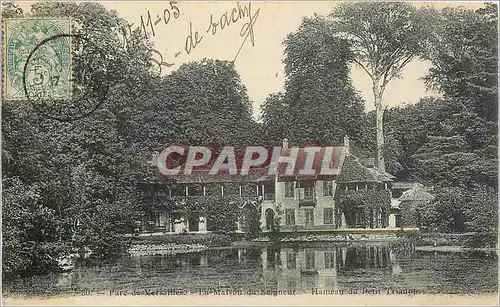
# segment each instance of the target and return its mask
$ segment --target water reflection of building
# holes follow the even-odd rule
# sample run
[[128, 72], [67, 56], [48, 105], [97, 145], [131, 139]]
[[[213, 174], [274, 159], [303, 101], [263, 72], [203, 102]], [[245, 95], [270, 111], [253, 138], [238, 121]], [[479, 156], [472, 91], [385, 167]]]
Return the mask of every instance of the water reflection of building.
[[402, 272], [396, 252], [390, 249], [388, 245], [367, 245], [362, 247], [342, 246], [336, 246], [328, 248], [305, 248], [283, 247], [280, 249], [276, 249], [269, 247], [262, 250], [261, 259], [263, 271], [264, 282], [277, 280], [277, 290], [286, 290], [309, 291], [316, 288], [326, 290], [339, 290], [349, 286], [339, 284], [339, 276], [348, 275], [353, 271], [360, 269], [390, 270], [393, 275], [397, 275]]

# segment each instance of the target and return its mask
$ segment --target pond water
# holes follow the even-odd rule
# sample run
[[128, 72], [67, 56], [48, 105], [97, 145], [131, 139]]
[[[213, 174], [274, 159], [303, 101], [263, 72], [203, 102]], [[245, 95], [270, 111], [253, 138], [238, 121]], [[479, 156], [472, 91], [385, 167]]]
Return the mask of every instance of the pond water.
[[207, 294], [219, 291], [237, 294], [313, 293], [320, 294], [362, 292], [407, 294], [454, 293], [477, 293], [496, 292], [498, 287], [497, 276], [497, 253], [475, 252], [425, 252], [421, 251], [401, 252], [391, 250], [387, 244], [346, 244], [322, 243], [316, 244], [269, 245], [250, 248], [233, 248], [211, 249], [202, 252], [174, 255], [125, 257], [108, 263], [89, 259], [79, 261], [72, 272], [51, 274], [13, 280], [3, 284], [4, 296], [40, 296], [116, 294], [120, 292], [128, 294], [201, 294]]

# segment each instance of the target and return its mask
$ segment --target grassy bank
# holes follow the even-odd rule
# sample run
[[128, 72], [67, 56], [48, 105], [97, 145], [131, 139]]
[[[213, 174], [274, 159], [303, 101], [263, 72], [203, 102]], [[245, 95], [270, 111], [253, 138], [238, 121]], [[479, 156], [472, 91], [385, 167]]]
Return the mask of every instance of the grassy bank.
[[[292, 243], [307, 242], [403, 242], [411, 243], [415, 246], [436, 247], [444, 247], [449, 246], [463, 248], [496, 248], [497, 240], [497, 233], [425, 233], [411, 231], [413, 232], [402, 232], [350, 233], [326, 233], [322, 232], [312, 233], [280, 233], [278, 242], [288, 242]], [[237, 241], [239, 245], [260, 243], [261, 244], [271, 243], [270, 238], [264, 234], [260, 237], [250, 241], [241, 236], [219, 233], [194, 234], [187, 233], [173, 235], [169, 234], [145, 236], [137, 236], [129, 237], [131, 245], [182, 245], [203, 246], [207, 248], [216, 247], [225, 247], [230, 246]]]
[[214, 247], [229, 246], [232, 244], [231, 239], [229, 235], [217, 233], [197, 234], [192, 234], [187, 233], [183, 234], [170, 235], [148, 236], [136, 236], [130, 237], [130, 243], [133, 245], [158, 245], [167, 244], [190, 245], [202, 245], [208, 247]]

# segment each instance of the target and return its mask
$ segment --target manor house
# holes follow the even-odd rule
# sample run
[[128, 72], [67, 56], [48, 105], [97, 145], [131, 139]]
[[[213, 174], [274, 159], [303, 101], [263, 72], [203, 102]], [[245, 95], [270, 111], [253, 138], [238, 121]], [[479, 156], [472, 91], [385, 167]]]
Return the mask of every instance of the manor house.
[[[350, 152], [349, 139], [346, 135], [342, 146], [334, 147], [331, 164], [333, 168], [329, 175], [301, 175], [298, 171], [291, 174], [284, 171], [284, 167], [278, 167], [276, 174], [270, 175], [265, 166], [245, 176], [224, 174], [215, 176], [203, 171], [194, 172], [190, 175], [178, 175], [167, 178], [160, 176], [154, 170], [157, 153], [150, 162], [151, 174], [140, 186], [148, 218], [142, 223], [141, 231], [174, 233], [218, 231], [221, 215], [233, 213], [234, 221], [230, 221], [231, 217], [227, 217], [226, 223], [234, 223], [234, 231], [242, 231], [245, 218], [244, 209], [254, 210], [260, 219], [260, 229], [265, 232], [278, 228], [281, 232], [304, 231], [323, 231], [334, 230], [357, 231], [361, 229], [398, 229], [403, 226], [407, 227], [416, 226], [411, 224], [402, 225], [399, 217], [401, 202], [397, 200], [406, 191], [411, 190], [414, 184], [394, 182], [393, 176], [376, 168], [373, 159], [363, 159], [355, 156]], [[306, 163], [306, 151], [301, 147], [298, 152], [296, 164], [300, 167]], [[288, 140], [284, 139], [282, 146], [282, 155], [286, 155], [289, 150]], [[313, 169], [321, 167], [317, 160], [313, 162]], [[217, 211], [217, 207], [226, 208], [221, 212]], [[221, 202], [225, 202], [226, 207], [222, 206]]]

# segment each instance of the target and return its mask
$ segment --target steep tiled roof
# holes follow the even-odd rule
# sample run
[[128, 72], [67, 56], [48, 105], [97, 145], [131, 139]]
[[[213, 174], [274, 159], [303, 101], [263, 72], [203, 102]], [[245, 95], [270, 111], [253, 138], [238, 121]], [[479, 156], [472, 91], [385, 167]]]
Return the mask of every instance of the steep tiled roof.
[[368, 167], [374, 167], [375, 165], [375, 159], [373, 158], [359, 158], [360, 163], [365, 166]]
[[390, 182], [394, 180], [395, 178], [394, 176], [386, 172], [383, 172], [379, 170], [376, 168], [368, 168], [368, 169], [376, 179], [381, 182]]
[[388, 182], [393, 181], [394, 178], [395, 177], [387, 173], [381, 171], [376, 168], [367, 167], [362, 164], [359, 159], [349, 153], [346, 157], [342, 166], [340, 174], [337, 179], [337, 183], [362, 182]]

